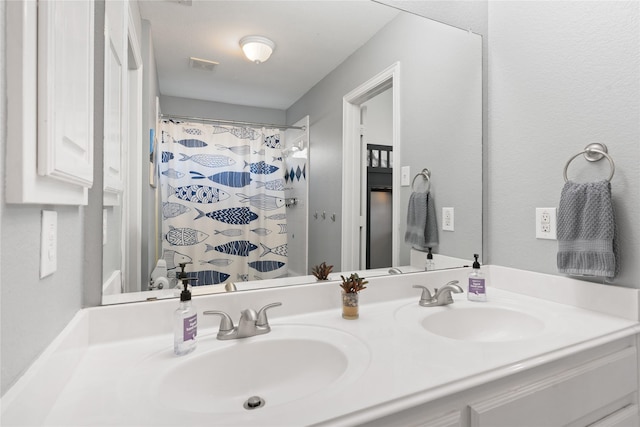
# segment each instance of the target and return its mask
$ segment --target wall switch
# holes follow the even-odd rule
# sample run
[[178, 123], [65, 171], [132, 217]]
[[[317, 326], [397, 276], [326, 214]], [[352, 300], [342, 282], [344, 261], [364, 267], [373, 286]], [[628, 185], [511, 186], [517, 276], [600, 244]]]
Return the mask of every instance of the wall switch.
[[57, 268], [57, 212], [44, 210], [42, 211], [41, 232], [41, 241], [40, 274], [40, 278], [43, 278], [55, 272]]
[[454, 208], [452, 207], [443, 207], [442, 210], [442, 230], [447, 231], [454, 231]]
[[401, 167], [401, 186], [409, 186], [410, 184], [410, 166], [405, 166]]
[[557, 221], [556, 208], [536, 208], [536, 238], [541, 239], [548, 239], [555, 240], [557, 239], [556, 226]]

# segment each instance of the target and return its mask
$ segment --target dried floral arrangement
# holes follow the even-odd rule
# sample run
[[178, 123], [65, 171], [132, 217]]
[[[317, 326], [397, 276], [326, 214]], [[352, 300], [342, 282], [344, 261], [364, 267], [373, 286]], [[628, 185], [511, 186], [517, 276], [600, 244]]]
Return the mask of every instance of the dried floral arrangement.
[[345, 278], [341, 274], [342, 282], [340, 286], [345, 293], [357, 293], [362, 290], [367, 288], [364, 285], [368, 283], [364, 277], [359, 277], [357, 273], [352, 273], [349, 277]]
[[322, 264], [317, 265], [312, 268], [312, 273], [317, 279], [322, 281], [324, 280], [328, 280], [329, 276], [329, 275], [332, 271], [333, 267], [333, 265], [328, 266], [325, 262], [320, 263]]

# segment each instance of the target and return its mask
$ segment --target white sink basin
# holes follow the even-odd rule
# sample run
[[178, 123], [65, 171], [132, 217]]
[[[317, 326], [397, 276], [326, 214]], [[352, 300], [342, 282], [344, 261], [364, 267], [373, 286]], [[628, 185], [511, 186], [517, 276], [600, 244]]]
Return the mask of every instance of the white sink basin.
[[161, 405], [192, 412], [227, 413], [246, 412], [245, 404], [250, 397], [258, 396], [263, 401], [255, 411], [287, 403], [319, 393], [330, 393], [360, 377], [368, 367], [370, 358], [369, 349], [363, 342], [349, 334], [331, 328], [275, 324], [269, 334], [239, 340], [219, 341], [210, 336], [201, 341], [195, 352], [183, 357], [176, 357], [160, 354], [155, 356], [156, 360], [146, 360], [147, 366], [158, 364], [157, 380], [149, 387], [150, 397]]
[[426, 331], [436, 335], [456, 340], [474, 342], [499, 342], [525, 340], [538, 336], [545, 331], [545, 321], [536, 314], [527, 312], [519, 308], [489, 305], [491, 303], [477, 303], [457, 302], [448, 306], [424, 308], [412, 305], [403, 307], [396, 312], [396, 318], [407, 326]]
[[544, 330], [544, 322], [536, 317], [526, 313], [509, 309], [494, 307], [462, 307], [438, 312], [425, 317], [421, 323], [426, 330], [435, 334], [454, 339], [468, 341], [492, 342], [522, 340], [535, 336]]

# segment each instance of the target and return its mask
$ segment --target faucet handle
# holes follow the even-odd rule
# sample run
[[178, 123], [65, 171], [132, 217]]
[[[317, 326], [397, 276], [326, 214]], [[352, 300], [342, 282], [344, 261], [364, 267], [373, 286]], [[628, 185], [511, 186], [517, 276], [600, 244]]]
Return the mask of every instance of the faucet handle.
[[219, 332], [227, 332], [233, 330], [234, 326], [233, 321], [229, 315], [223, 311], [213, 310], [208, 311], [204, 311], [203, 314], [206, 315], [220, 315], [221, 319], [219, 328]]
[[432, 300], [432, 296], [430, 291], [426, 286], [418, 285], [413, 285], [413, 288], [421, 288], [422, 292], [421, 297], [419, 302], [422, 304], [422, 303], [426, 303], [431, 301]]
[[[455, 288], [457, 291], [458, 287], [460, 289], [463, 289], [458, 286], [454, 286], [454, 285], [458, 285], [459, 281], [457, 280], [453, 280], [449, 282], [444, 286], [451, 286]], [[455, 292], [454, 290], [454, 293], [458, 293], [460, 292]]]
[[460, 293], [464, 292], [462, 288], [458, 285], [459, 281], [457, 280], [452, 280], [444, 285], [442, 288], [443, 291], [447, 291], [450, 295], [452, 293], [450, 292], [456, 293]]
[[268, 326], [268, 321], [266, 313], [267, 310], [274, 307], [280, 306], [283, 304], [280, 302], [274, 302], [276, 303], [271, 303], [266, 305], [259, 309], [257, 316], [256, 326], [262, 326], [260, 327]]
[[454, 280], [447, 283], [441, 287], [439, 292], [437, 291], [435, 292], [434, 299], [436, 299], [438, 305], [446, 305], [450, 304], [454, 302], [452, 295], [452, 293], [463, 293], [462, 287], [458, 286], [458, 280]]

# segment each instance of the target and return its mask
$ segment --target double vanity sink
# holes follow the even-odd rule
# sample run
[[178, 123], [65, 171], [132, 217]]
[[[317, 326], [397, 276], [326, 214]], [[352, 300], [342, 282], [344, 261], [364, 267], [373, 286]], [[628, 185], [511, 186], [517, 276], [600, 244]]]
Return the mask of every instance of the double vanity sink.
[[[382, 425], [392, 425], [391, 417], [434, 402], [458, 402], [453, 396], [540, 366], [562, 360], [608, 343], [631, 338], [640, 331], [637, 320], [637, 290], [624, 289], [612, 298], [622, 317], [596, 311], [490, 287], [488, 303], [468, 302], [465, 294], [454, 294], [454, 304], [432, 307], [419, 306], [420, 291], [412, 288], [416, 283], [436, 288], [450, 280], [464, 281], [467, 269], [371, 279], [367, 290], [361, 293], [360, 319], [350, 321], [341, 319], [338, 284], [332, 283], [194, 298], [198, 312], [218, 308], [233, 314], [280, 300], [284, 304], [269, 311], [271, 331], [264, 335], [224, 341], [217, 339], [219, 317], [199, 316], [198, 349], [182, 358], [173, 355], [170, 319], [173, 306], [167, 301], [88, 309], [58, 343], [63, 352], [76, 351], [77, 363], [66, 367], [69, 375], [46, 386], [36, 380], [43, 372], [31, 373], [7, 394], [9, 401], [2, 404], [5, 425], [280, 425], [355, 425], [386, 419]], [[434, 425], [467, 425], [465, 421], [445, 404], [443, 412], [455, 422]], [[50, 354], [50, 360], [39, 364], [38, 370], [56, 369], [57, 351]], [[71, 350], [64, 340], [78, 342], [78, 335], [87, 333], [88, 343]], [[125, 329], [123, 324], [144, 318], [148, 327]], [[38, 401], [38, 396], [56, 396]]]
[[[201, 339], [197, 350], [193, 355], [176, 360], [169, 347], [139, 362], [127, 375], [126, 390], [132, 390], [139, 384], [147, 384], [138, 394], [165, 406], [178, 410], [205, 413], [230, 414], [287, 404], [310, 397], [318, 402], [337, 394], [367, 373], [372, 357], [372, 350], [363, 339], [338, 327], [326, 327], [309, 324], [276, 323], [267, 337], [254, 337], [224, 342], [218, 341], [211, 333]], [[544, 312], [498, 298], [485, 304], [474, 303], [461, 299], [454, 304], [426, 309], [418, 306], [416, 298], [395, 311], [393, 321], [396, 327], [406, 329], [428, 341], [430, 335], [471, 343], [484, 342], [515, 342], [541, 336], [553, 328]], [[337, 313], [329, 312], [326, 317], [334, 317]]]

